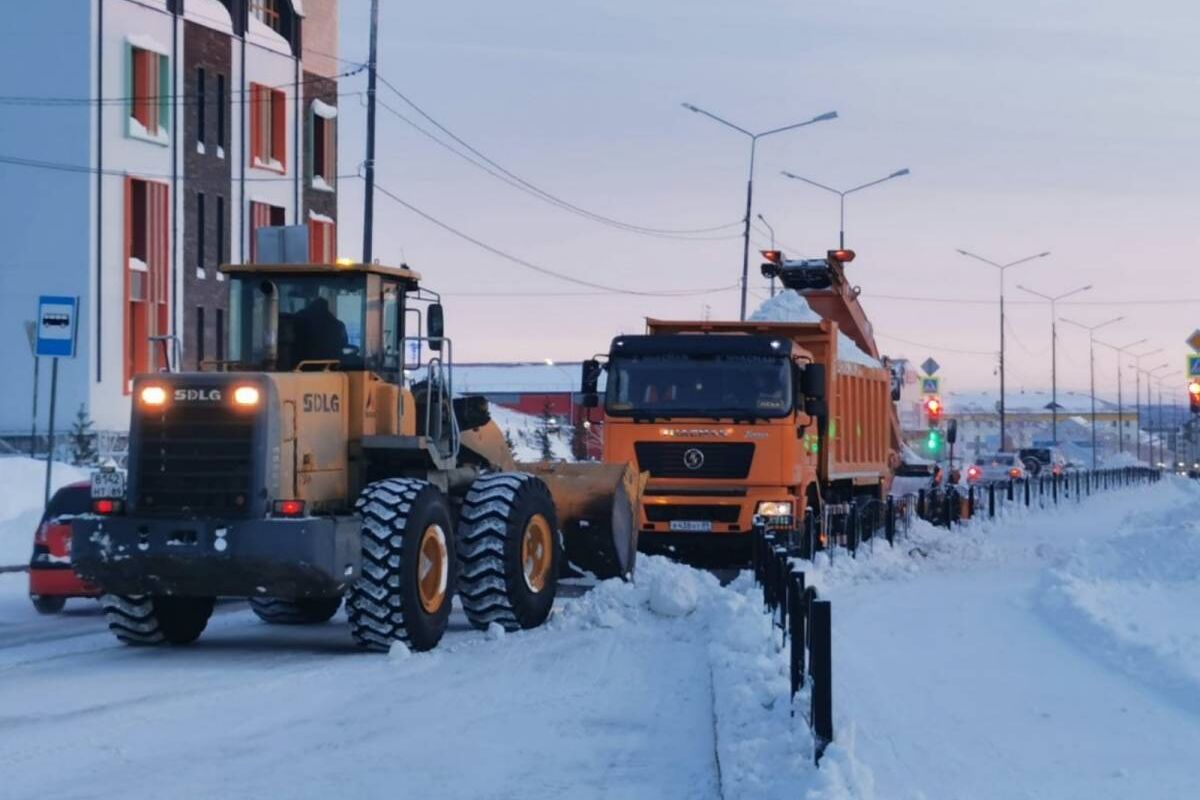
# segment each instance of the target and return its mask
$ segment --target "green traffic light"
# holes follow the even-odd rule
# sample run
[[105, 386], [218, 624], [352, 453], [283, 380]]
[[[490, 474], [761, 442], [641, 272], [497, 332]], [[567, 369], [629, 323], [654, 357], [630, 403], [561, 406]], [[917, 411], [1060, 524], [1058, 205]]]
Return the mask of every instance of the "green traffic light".
[[941, 435], [936, 431], [931, 430], [928, 434], [927, 439], [926, 446], [928, 450], [933, 451], [939, 450], [941, 446]]

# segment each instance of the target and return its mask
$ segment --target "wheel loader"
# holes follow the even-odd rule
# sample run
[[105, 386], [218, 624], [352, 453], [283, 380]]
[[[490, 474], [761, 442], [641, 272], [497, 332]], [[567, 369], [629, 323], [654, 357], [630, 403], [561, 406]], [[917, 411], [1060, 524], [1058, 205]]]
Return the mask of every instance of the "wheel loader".
[[455, 593], [474, 627], [535, 628], [549, 615], [565, 559], [600, 578], [632, 575], [636, 553], [636, 508], [644, 480], [627, 464], [516, 464], [482, 397], [454, 397], [452, 340], [446, 337], [439, 296], [421, 287], [419, 274], [403, 265], [282, 263], [223, 266], [229, 284], [228, 361], [206, 362], [199, 371], [146, 373], [133, 378], [128, 473], [99, 473], [93, 483], [93, 512], [73, 523], [73, 563], [78, 573], [104, 588], [103, 608], [111, 631], [123, 642], [138, 645], [190, 643], [203, 632], [217, 598], [247, 598], [254, 613], [272, 625], [328, 622], [344, 604], [353, 638], [363, 648], [386, 651], [397, 640], [418, 651], [435, 647], [446, 629]]

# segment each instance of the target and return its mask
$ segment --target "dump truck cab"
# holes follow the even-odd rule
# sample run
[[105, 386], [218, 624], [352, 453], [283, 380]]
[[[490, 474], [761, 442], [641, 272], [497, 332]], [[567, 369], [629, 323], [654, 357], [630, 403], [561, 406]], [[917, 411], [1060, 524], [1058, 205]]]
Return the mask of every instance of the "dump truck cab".
[[445, 629], [456, 590], [469, 621], [482, 629], [495, 622], [511, 629], [539, 626], [549, 613], [564, 560], [562, 530], [587, 529], [580, 560], [602, 564], [608, 577], [632, 572], [631, 520], [639, 484], [626, 468], [603, 465], [517, 465], [483, 398], [454, 396], [452, 348], [438, 296], [420, 286], [420, 275], [406, 267], [350, 263], [326, 264], [284, 263], [223, 266], [229, 285], [227, 360], [205, 362], [199, 371], [142, 374], [133, 379], [127, 481], [110, 473], [93, 482], [94, 513], [74, 522], [72, 538], [76, 570], [105, 589], [105, 615], [118, 638], [130, 644], [186, 643], [200, 636], [217, 597], [248, 598], [255, 613], [269, 623], [314, 623], [329, 620], [345, 600], [353, 637], [363, 647], [384, 651], [397, 639], [418, 650], [435, 646]]
[[735, 333], [717, 332], [705, 323], [667, 323], [651, 320], [648, 335], [615, 337], [608, 356], [606, 389], [604, 396], [604, 461], [633, 460], [650, 476], [639, 511], [639, 542], [643, 549], [654, 552], [677, 550], [701, 542], [710, 551], [746, 551], [756, 518], [788, 528], [808, 504], [817, 502], [819, 420], [824, 394], [824, 365], [814, 363], [813, 354], [788, 337], [748, 328]]

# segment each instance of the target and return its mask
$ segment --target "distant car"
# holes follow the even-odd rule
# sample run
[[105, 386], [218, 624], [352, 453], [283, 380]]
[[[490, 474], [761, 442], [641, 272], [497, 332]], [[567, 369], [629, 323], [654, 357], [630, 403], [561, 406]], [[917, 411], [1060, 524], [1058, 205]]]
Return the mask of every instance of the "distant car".
[[62, 610], [67, 599], [78, 597], [97, 597], [101, 591], [79, 578], [72, 569], [70, 555], [71, 521], [74, 516], [91, 512], [91, 484], [85, 481], [71, 484], [60, 489], [52, 496], [34, 536], [33, 549], [29, 573], [29, 596], [38, 613], [53, 614]]
[[1025, 477], [1026, 473], [1017, 455], [1012, 453], [998, 453], [980, 456], [967, 470], [967, 483], [983, 485], [1015, 479], [1021, 479]]
[[1052, 448], [1021, 448], [1017, 454], [1026, 471], [1030, 476], [1037, 477], [1044, 469], [1054, 474], [1061, 474], [1067, 468], [1067, 460], [1059, 450]]
[[942, 478], [942, 469], [939, 464], [932, 462], [921, 462], [919, 463], [902, 463], [896, 468], [891, 486], [890, 495], [897, 497], [915, 495], [922, 490], [928, 492], [933, 490], [940, 482]]

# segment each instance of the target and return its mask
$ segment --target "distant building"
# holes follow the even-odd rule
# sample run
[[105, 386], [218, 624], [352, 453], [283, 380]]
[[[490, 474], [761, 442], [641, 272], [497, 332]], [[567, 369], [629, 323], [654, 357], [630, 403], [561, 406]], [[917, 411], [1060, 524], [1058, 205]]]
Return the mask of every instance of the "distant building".
[[[224, 356], [222, 342], [227, 313], [220, 263], [253, 259], [253, 230], [269, 224], [308, 225], [312, 259], [331, 260], [336, 254], [337, 0], [91, 0], [85, 3], [12, 3], [5, 11], [7, 64], [36, 65], [20, 75], [21, 94], [39, 100], [23, 110], [22, 124], [7, 128], [0, 154], [38, 162], [28, 166], [0, 165], [8, 186], [21, 186], [0, 196], [6, 255], [0, 270], [0, 368], [14, 384], [28, 386], [33, 364], [24, 343], [23, 322], [33, 318], [37, 294], [79, 294], [82, 302], [78, 359], [60, 364], [59, 420], [86, 405], [100, 431], [122, 431], [128, 427], [131, 376], [163, 367], [168, 356], [187, 368]], [[29, 406], [11, 401], [0, 412], [0, 432], [29, 431]], [[153, 337], [172, 337], [157, 346]]]

